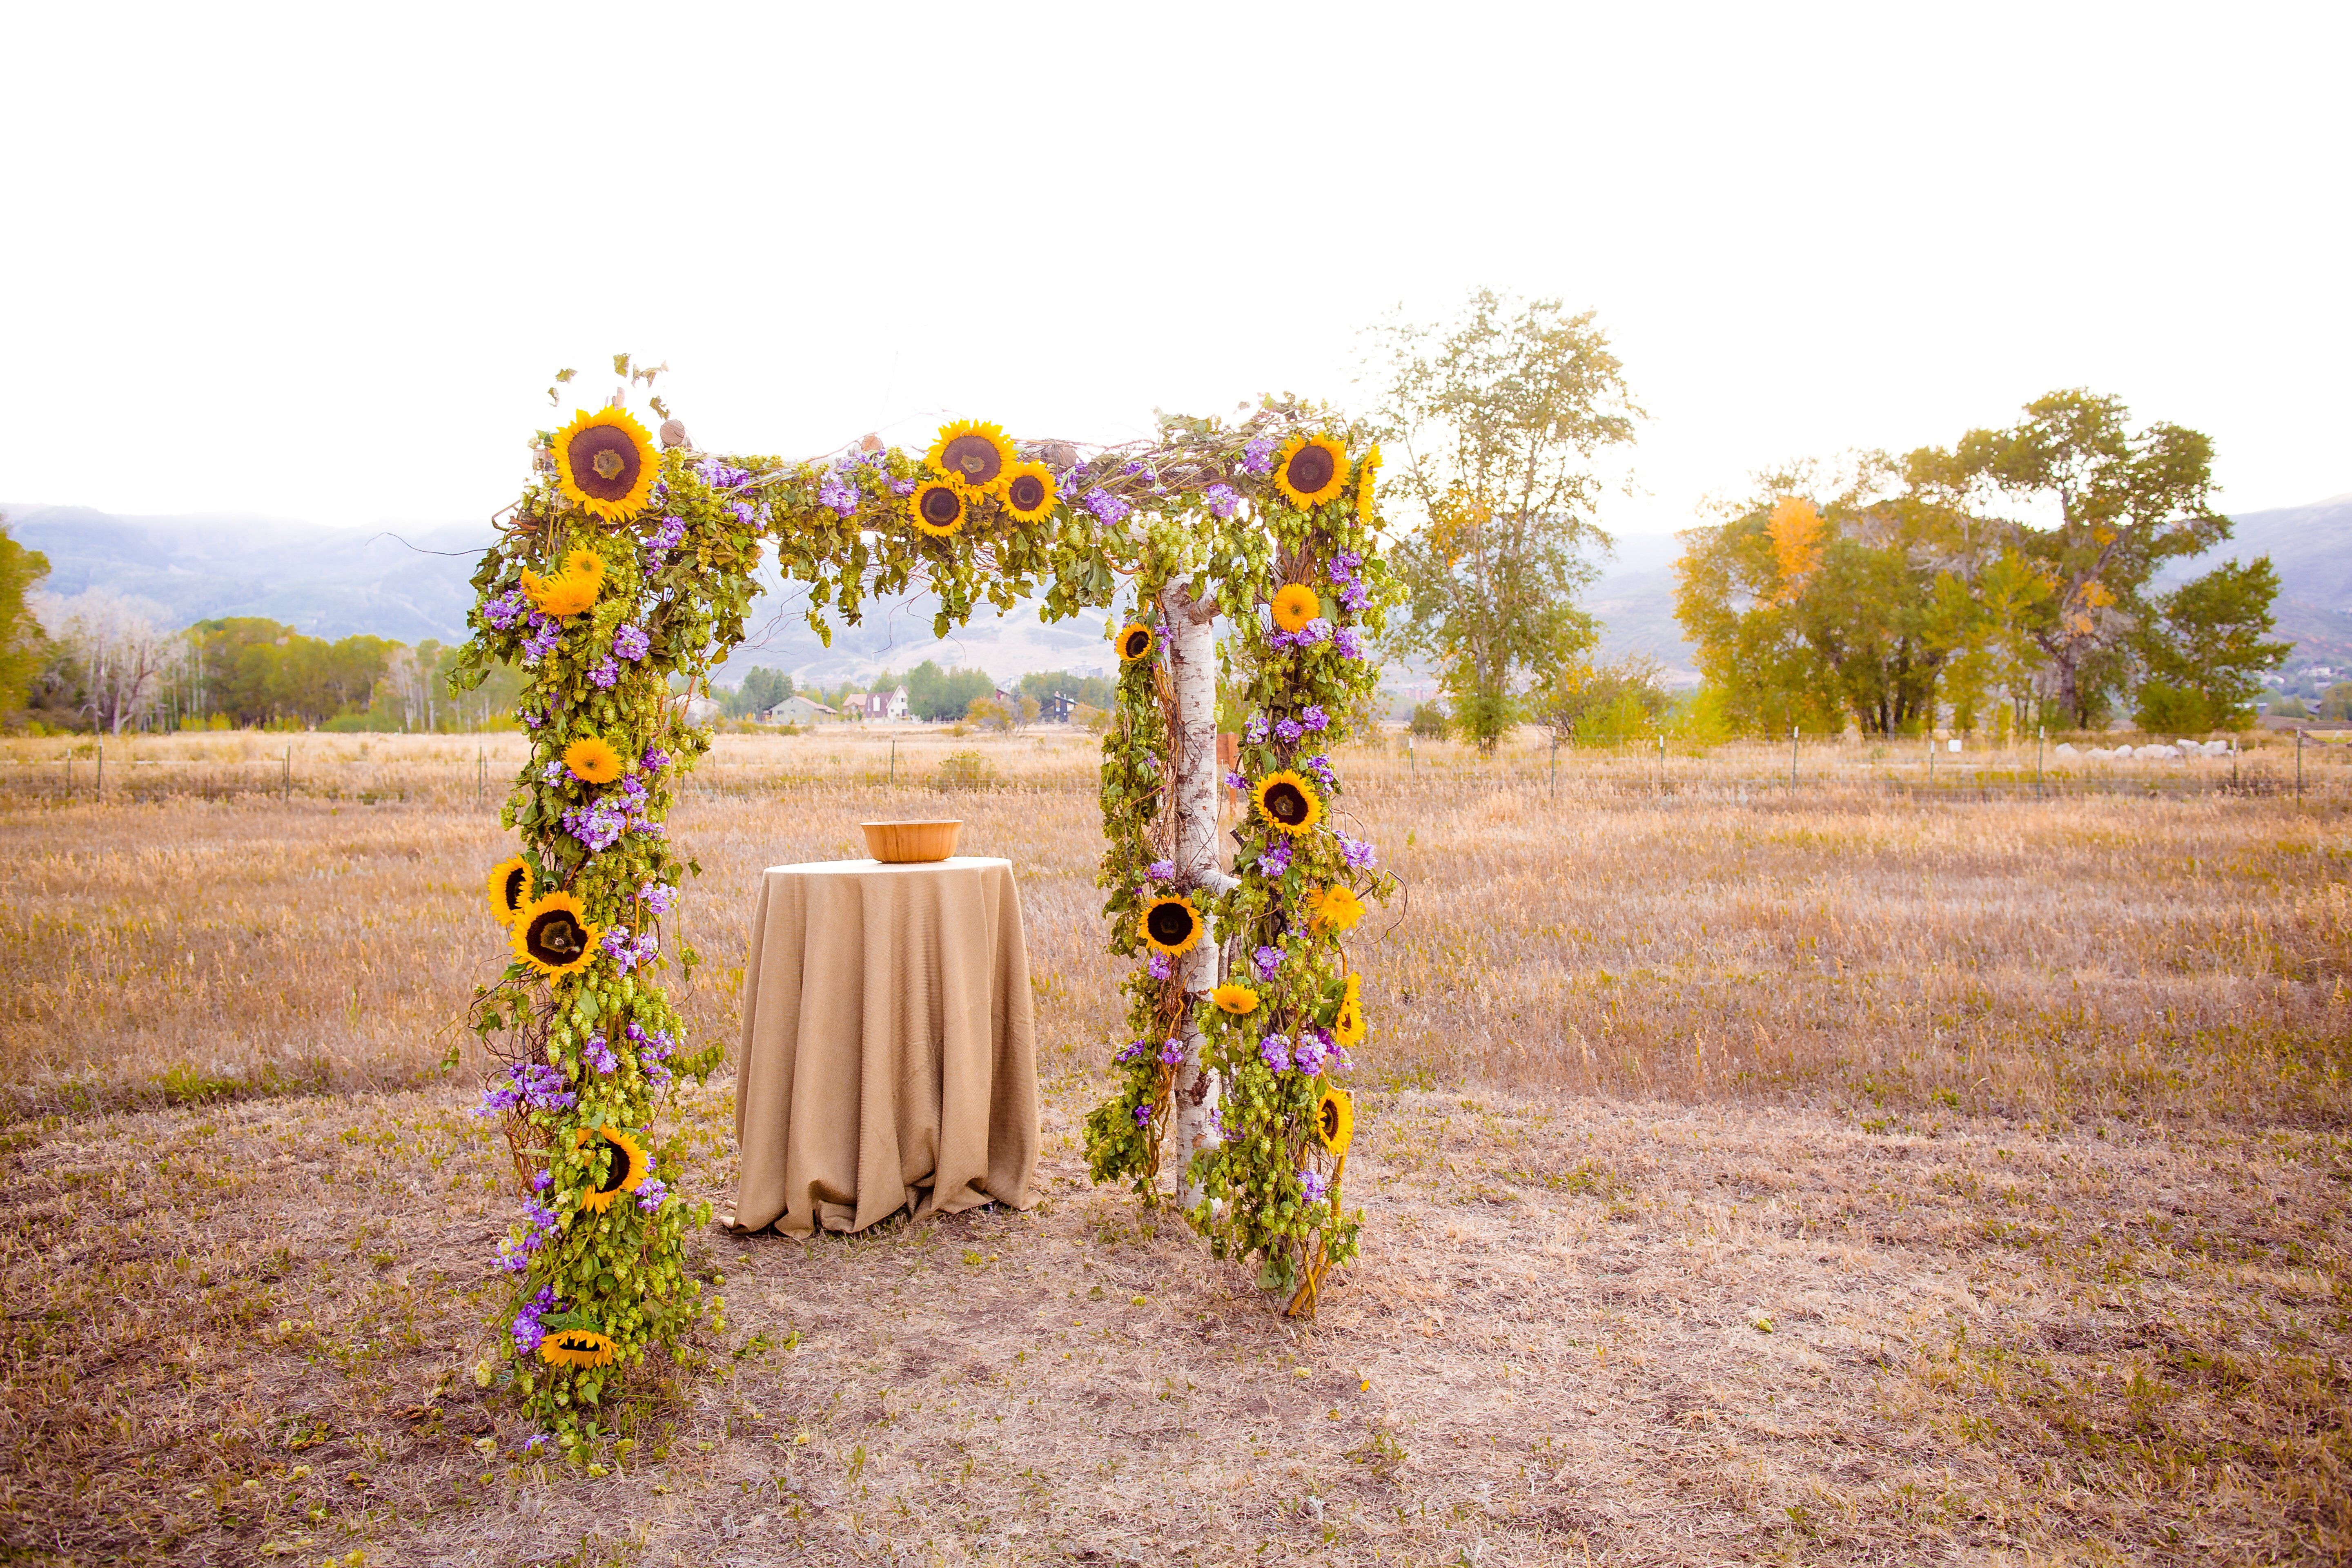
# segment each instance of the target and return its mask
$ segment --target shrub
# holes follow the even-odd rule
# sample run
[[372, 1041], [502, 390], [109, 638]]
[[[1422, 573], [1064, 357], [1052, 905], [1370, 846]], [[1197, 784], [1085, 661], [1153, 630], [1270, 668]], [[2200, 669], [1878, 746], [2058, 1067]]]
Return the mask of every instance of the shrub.
[[1411, 734], [1418, 738], [1442, 740], [1446, 738], [1452, 728], [1448, 716], [1441, 704], [1433, 700], [1418, 703], [1412, 710], [1408, 727]]
[[942, 790], [978, 790], [996, 788], [1001, 781], [992, 763], [983, 753], [974, 749], [951, 752], [942, 760], [935, 774], [935, 786]]

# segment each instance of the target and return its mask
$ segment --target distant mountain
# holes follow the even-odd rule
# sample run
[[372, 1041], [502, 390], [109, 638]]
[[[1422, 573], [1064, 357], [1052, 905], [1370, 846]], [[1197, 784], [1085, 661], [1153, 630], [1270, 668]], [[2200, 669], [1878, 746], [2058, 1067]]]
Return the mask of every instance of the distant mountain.
[[[174, 625], [226, 616], [263, 616], [331, 639], [362, 632], [404, 641], [463, 639], [475, 560], [492, 534], [484, 522], [347, 531], [239, 514], [124, 517], [80, 507], [0, 503], [15, 538], [49, 558], [48, 590], [67, 595], [100, 585], [154, 602]], [[925, 658], [1010, 679], [1033, 671], [1106, 672], [1113, 665], [1099, 613], [1048, 626], [1028, 605], [1000, 617], [989, 614], [945, 640], [931, 637], [933, 603], [927, 595], [869, 608], [864, 626], [836, 628], [830, 648], [816, 637], [772, 574], [745, 639], [721, 677], [731, 681], [755, 664], [790, 670], [803, 685], [866, 680], [887, 668], [903, 671]], [[2352, 493], [2302, 507], [2249, 513], [2237, 519], [2232, 541], [2207, 556], [2169, 567], [2158, 583], [2177, 583], [2226, 559], [2268, 554], [2282, 574], [2279, 629], [2299, 644], [2294, 661], [2352, 662]], [[1643, 651], [1661, 660], [1677, 682], [1696, 681], [1692, 649], [1673, 615], [1673, 563], [1682, 547], [1673, 536], [1626, 535], [1583, 602], [1603, 622], [1603, 657]]]

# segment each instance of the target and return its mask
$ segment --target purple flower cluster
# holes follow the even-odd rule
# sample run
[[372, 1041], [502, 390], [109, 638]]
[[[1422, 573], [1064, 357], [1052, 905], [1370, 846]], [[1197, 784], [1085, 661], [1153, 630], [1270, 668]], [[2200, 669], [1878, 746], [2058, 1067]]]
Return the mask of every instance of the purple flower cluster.
[[1290, 1043], [1287, 1036], [1280, 1033], [1273, 1033], [1264, 1037], [1258, 1050], [1262, 1059], [1270, 1070], [1279, 1073], [1288, 1069], [1291, 1064]]
[[635, 625], [625, 625], [615, 631], [613, 641], [613, 651], [615, 656], [634, 662], [643, 660], [650, 651], [650, 638], [646, 632]]
[[658, 746], [649, 745], [643, 754], [642, 765], [646, 772], [657, 772], [668, 766], [671, 760], [668, 754]]
[[1301, 721], [1307, 731], [1319, 733], [1327, 730], [1330, 721], [1328, 712], [1319, 705], [1308, 705], [1300, 715]]
[[635, 1193], [636, 1206], [644, 1213], [651, 1214], [656, 1211], [667, 1194], [666, 1184], [649, 1177], [641, 1183]]
[[[520, 1354], [527, 1357], [537, 1352], [545, 1337], [541, 1320], [556, 1305], [556, 1294], [553, 1285], [541, 1289], [518, 1313], [511, 1325], [512, 1339]], [[531, 1438], [532, 1445], [543, 1444], [543, 1436]]]
[[1170, 977], [1171, 972], [1169, 959], [1166, 955], [1156, 952], [1151, 954], [1147, 965], [1148, 971], [1153, 979], [1164, 981]]
[[1244, 448], [1242, 463], [1244, 472], [1263, 477], [1272, 471], [1276, 442], [1272, 437], [1260, 437], [1249, 442]]
[[1146, 869], [1146, 876], [1152, 880], [1163, 884], [1173, 881], [1175, 875], [1175, 869], [1171, 860], [1162, 859], [1150, 863]]
[[1228, 771], [1225, 781], [1230, 788], [1239, 793], [1247, 793], [1250, 786], [1249, 780], [1238, 771]]
[[1174, 1067], [1183, 1059], [1183, 1048], [1180, 1038], [1171, 1037], [1161, 1046], [1158, 1053], [1158, 1058], [1164, 1065]]
[[1273, 979], [1278, 971], [1285, 956], [1281, 949], [1269, 945], [1262, 945], [1256, 948], [1253, 956], [1261, 978], [1267, 980]]
[[519, 717], [527, 729], [535, 730], [542, 726], [545, 721], [544, 718], [535, 710], [526, 709], [519, 710]]
[[1360, 581], [1345, 584], [1339, 589], [1337, 596], [1341, 607], [1351, 612], [1361, 612], [1370, 602], [1370, 595], [1369, 586]]
[[1241, 495], [1229, 485], [1221, 482], [1206, 487], [1202, 493], [1213, 516], [1222, 519], [1231, 519], [1236, 514], [1242, 502]]
[[1303, 1194], [1309, 1203], [1321, 1202], [1328, 1192], [1328, 1179], [1319, 1173], [1310, 1170], [1302, 1170], [1297, 1173]]
[[638, 897], [656, 917], [667, 916], [676, 905], [678, 892], [674, 886], [649, 879], [638, 889]]
[[605, 1037], [600, 1032], [590, 1036], [583, 1047], [583, 1057], [600, 1074], [610, 1075], [618, 1069], [619, 1060], [610, 1049]]
[[553, 619], [534, 612], [530, 617], [531, 630], [521, 645], [521, 663], [527, 667], [533, 666], [556, 647], [561, 640], [562, 629], [560, 624]]
[[608, 656], [590, 670], [590, 679], [597, 688], [610, 689], [617, 681], [619, 674], [616, 661]]
[[1147, 1103], [1137, 1105], [1133, 1113], [1135, 1122], [1139, 1128], [1148, 1125], [1152, 1117], [1152, 1106]]
[[696, 466], [696, 471], [705, 483], [715, 489], [732, 489], [749, 482], [752, 477], [748, 470], [733, 467], [716, 458], [707, 458]]
[[1245, 729], [1246, 737], [1253, 743], [1261, 743], [1265, 740], [1268, 731], [1268, 721], [1263, 715], [1252, 717], [1247, 722]]
[[1335, 773], [1326, 755], [1317, 754], [1306, 759], [1303, 765], [1311, 773], [1328, 788], [1336, 788], [1337, 783]]
[[1277, 878], [1286, 873], [1291, 865], [1292, 850], [1290, 840], [1286, 837], [1270, 846], [1259, 855], [1257, 865], [1261, 874], [1270, 878]]
[[759, 524], [760, 519], [753, 507], [746, 501], [739, 500], [729, 503], [729, 510], [745, 529], [755, 529]]
[[1151, 1051], [1153, 1043], [1147, 1039], [1137, 1039], [1120, 1049], [1116, 1055], [1115, 1061], [1123, 1065], [1135, 1061]]
[[657, 1030], [649, 1035], [637, 1024], [632, 1022], [624, 1026], [624, 1034], [638, 1049], [641, 1070], [656, 1085], [667, 1084], [673, 1075], [664, 1063], [676, 1047], [676, 1041], [667, 1030]]
[[1334, 634], [1334, 649], [1343, 658], [1350, 659], [1360, 659], [1365, 656], [1361, 634], [1357, 627], [1339, 627]]
[[511, 1275], [528, 1272], [530, 1259], [561, 1227], [561, 1218], [553, 1210], [535, 1200], [525, 1200], [524, 1207], [528, 1228], [520, 1239], [509, 1237], [500, 1242], [496, 1261], [501, 1270]]
[[1093, 513], [1105, 525], [1117, 526], [1126, 520], [1132, 509], [1129, 502], [1107, 490], [1098, 489], [1081, 499], [1081, 504]]
[[1333, 637], [1333, 626], [1327, 617], [1318, 616], [1310, 620], [1295, 632], [1286, 632], [1277, 628], [1268, 633], [1268, 643], [1272, 647], [1282, 648], [1312, 647]]
[[620, 781], [617, 795], [608, 795], [566, 812], [562, 818], [565, 829], [594, 854], [612, 847], [625, 832], [635, 831], [653, 837], [662, 836], [662, 825], [648, 818], [649, 793], [643, 778], [634, 773]]
[[855, 458], [845, 458], [835, 464], [833, 471], [819, 484], [818, 503], [834, 510], [840, 518], [848, 518], [856, 510], [861, 498], [857, 488], [846, 479], [845, 475], [859, 465]]
[[555, 1110], [571, 1107], [576, 1098], [565, 1086], [563, 1076], [553, 1068], [535, 1061], [512, 1064], [504, 1081], [493, 1082], [472, 1114], [486, 1118], [509, 1110]]
[[1329, 1035], [1318, 1027], [1304, 1031], [1294, 1050], [1293, 1062], [1296, 1070], [1305, 1075], [1313, 1076], [1322, 1071], [1327, 1059], [1334, 1053]]
[[1335, 834], [1346, 864], [1352, 869], [1361, 870], [1377, 865], [1376, 848], [1369, 840], [1356, 839], [1343, 834]]
[[889, 482], [889, 488], [894, 495], [903, 497], [910, 495], [915, 488], [915, 482], [911, 479], [894, 479]]
[[[604, 935], [601, 945], [605, 952], [614, 960], [619, 973], [625, 975], [638, 965], [650, 963], [658, 954], [658, 941], [655, 934], [648, 931], [632, 941], [629, 927], [616, 924]], [[600, 1069], [608, 1072], [613, 1068], [606, 1067]]]
[[530, 608], [527, 597], [519, 588], [496, 597], [484, 606], [483, 618], [491, 626], [502, 630], [510, 628], [529, 616]]

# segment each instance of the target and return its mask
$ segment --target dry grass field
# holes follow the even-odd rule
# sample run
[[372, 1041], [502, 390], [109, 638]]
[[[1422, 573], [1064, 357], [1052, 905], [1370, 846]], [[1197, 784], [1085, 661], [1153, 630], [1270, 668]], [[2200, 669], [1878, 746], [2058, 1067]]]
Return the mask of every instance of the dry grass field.
[[[0, 1382], [0, 1545], [27, 1562], [631, 1563], [2244, 1563], [2352, 1558], [2352, 808], [2325, 766], [2310, 794], [2123, 794], [1913, 799], [1863, 752], [1821, 756], [1790, 790], [1785, 753], [1477, 762], [1443, 748], [1343, 756], [1356, 808], [1409, 894], [1357, 930], [1372, 1014], [1349, 1197], [1367, 1210], [1366, 1254], [1311, 1328], [1284, 1323], [1167, 1215], [1087, 1184], [1076, 1134], [1118, 1022], [1091, 877], [1099, 839], [1085, 738], [954, 739], [930, 734], [727, 738], [673, 828], [704, 867], [684, 927], [709, 961], [685, 998], [695, 1028], [730, 1041], [755, 870], [851, 853], [869, 816], [961, 816], [967, 851], [1012, 856], [1023, 879], [1046, 1085], [1043, 1203], [811, 1243], [703, 1235], [696, 1258], [730, 1305], [683, 1365], [646, 1369], [600, 1479], [543, 1461], [469, 1375], [497, 1334], [491, 1252], [512, 1206], [449, 1024], [499, 954], [477, 888], [501, 841], [476, 780], [512, 771], [515, 741], [224, 736], [110, 747], [106, 798], [64, 797], [54, 743], [25, 742], [0, 780], [1, 1269], [8, 1313]], [[724, 1205], [731, 1185], [732, 1084], [723, 1074], [677, 1107], [701, 1161], [686, 1185]], [[936, 793], [942, 759], [978, 748], [999, 787]]]

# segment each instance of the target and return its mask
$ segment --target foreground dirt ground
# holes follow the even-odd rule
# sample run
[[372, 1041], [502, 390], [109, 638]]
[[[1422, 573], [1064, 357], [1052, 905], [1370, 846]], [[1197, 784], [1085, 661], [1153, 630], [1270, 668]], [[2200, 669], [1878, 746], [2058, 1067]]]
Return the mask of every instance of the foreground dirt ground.
[[[1366, 1256], [1310, 1330], [1283, 1322], [1173, 1223], [1086, 1182], [1073, 1131], [1085, 1079], [1055, 1086], [1040, 1204], [813, 1243], [705, 1234], [697, 1248], [728, 1321], [698, 1342], [699, 1374], [646, 1374], [604, 1478], [547, 1463], [471, 1379], [498, 1297], [486, 1260], [507, 1219], [504, 1162], [451, 1090], [263, 1100], [22, 1128], [1, 1195], [11, 1345], [4, 1521], [17, 1560], [488, 1563], [1542, 1563], [2325, 1561], [2352, 1552], [2346, 1141], [2329, 1133], [2030, 1136], [2007, 1124], [1951, 1120], [1868, 1131], [1844, 1119], [1752, 1108], [1376, 1092], [1349, 1184], [1368, 1215]], [[732, 1106], [723, 1082], [690, 1100], [701, 1190], [724, 1193]]]

